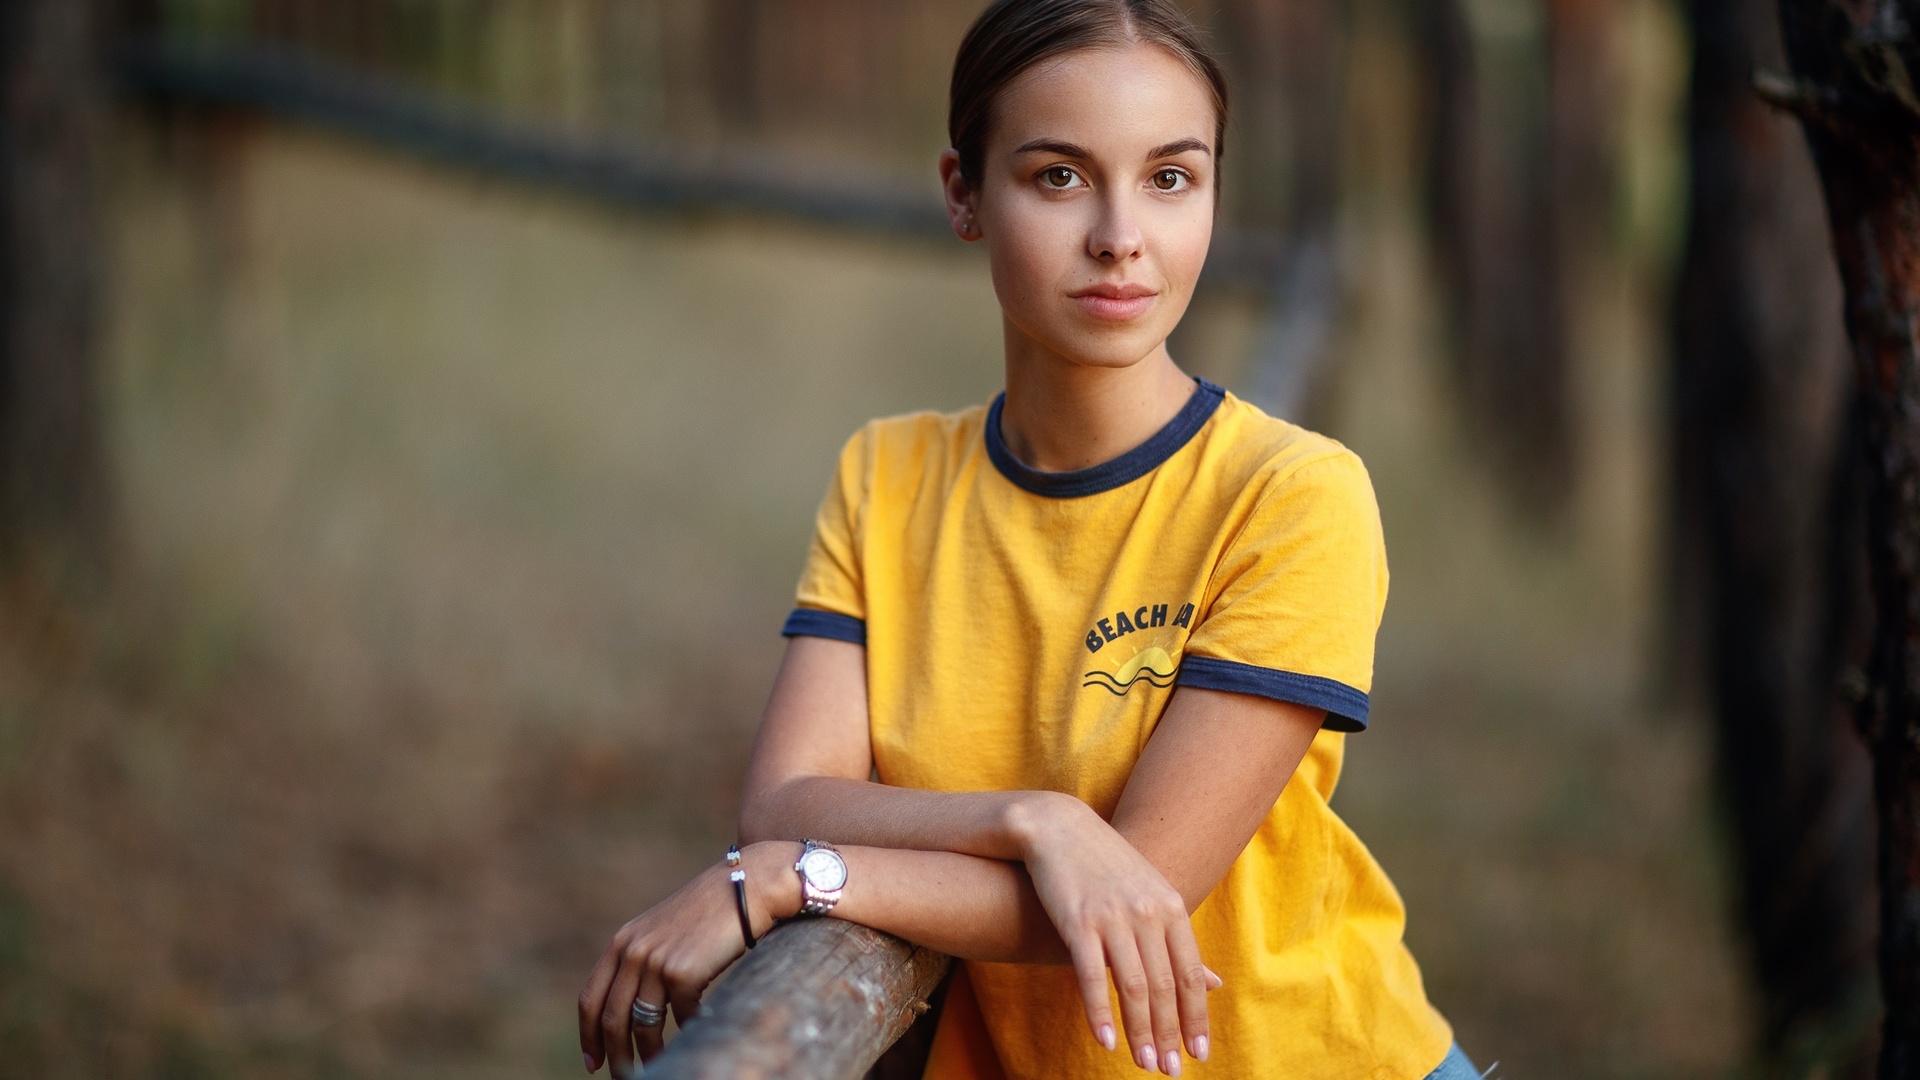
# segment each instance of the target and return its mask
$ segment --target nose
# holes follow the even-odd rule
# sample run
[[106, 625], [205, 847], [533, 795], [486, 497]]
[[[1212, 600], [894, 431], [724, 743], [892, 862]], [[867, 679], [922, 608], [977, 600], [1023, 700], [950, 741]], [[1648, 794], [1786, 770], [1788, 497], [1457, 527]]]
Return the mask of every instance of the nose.
[[1128, 205], [1125, 193], [1113, 191], [1103, 201], [1099, 217], [1088, 235], [1088, 254], [1102, 263], [1121, 263], [1139, 257], [1142, 252], [1144, 239], [1138, 224]]

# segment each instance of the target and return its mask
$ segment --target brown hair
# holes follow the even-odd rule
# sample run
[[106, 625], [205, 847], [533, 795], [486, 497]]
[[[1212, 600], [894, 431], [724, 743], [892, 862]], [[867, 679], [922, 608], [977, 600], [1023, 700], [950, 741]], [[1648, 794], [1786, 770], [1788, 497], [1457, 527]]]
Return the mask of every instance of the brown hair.
[[979, 184], [993, 106], [1001, 91], [1020, 74], [1039, 62], [1080, 49], [1145, 42], [1160, 46], [1179, 58], [1209, 87], [1216, 111], [1215, 158], [1223, 154], [1228, 97], [1221, 66], [1188, 16], [1173, 0], [996, 0], [975, 20], [958, 49], [950, 85], [949, 134], [952, 147], [958, 152], [960, 172], [970, 186]]

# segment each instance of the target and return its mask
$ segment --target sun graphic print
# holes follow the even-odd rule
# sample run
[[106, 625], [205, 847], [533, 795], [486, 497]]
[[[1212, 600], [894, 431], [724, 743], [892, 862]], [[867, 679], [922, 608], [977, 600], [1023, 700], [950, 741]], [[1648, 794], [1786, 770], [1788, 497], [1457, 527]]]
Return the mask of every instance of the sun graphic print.
[[1118, 696], [1125, 696], [1135, 685], [1143, 682], [1153, 687], [1164, 689], [1172, 686], [1177, 667], [1176, 660], [1161, 646], [1153, 645], [1141, 649], [1123, 663], [1114, 673], [1096, 669], [1084, 673], [1083, 688], [1098, 687]]

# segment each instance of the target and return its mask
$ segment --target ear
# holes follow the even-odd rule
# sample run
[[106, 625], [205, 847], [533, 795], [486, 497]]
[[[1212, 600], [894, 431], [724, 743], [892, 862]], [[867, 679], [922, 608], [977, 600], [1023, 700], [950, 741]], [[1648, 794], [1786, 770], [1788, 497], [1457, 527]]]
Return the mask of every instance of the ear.
[[954, 232], [964, 241], [971, 242], [982, 238], [982, 231], [976, 216], [974, 192], [961, 173], [958, 150], [950, 148], [941, 152], [938, 165], [947, 212]]

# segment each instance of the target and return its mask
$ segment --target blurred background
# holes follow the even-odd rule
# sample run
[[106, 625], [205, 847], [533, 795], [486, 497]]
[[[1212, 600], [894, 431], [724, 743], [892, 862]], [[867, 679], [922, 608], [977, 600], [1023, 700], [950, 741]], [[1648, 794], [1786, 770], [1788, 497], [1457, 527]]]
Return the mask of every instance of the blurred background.
[[[610, 932], [722, 851], [816, 506], [841, 440], [872, 415], [982, 403], [999, 388], [999, 319], [981, 255], [945, 230], [935, 177], [951, 55], [981, 0], [16, 0], [0, 10], [0, 874], [0, 1078], [574, 1076], [574, 994]], [[1235, 100], [1215, 256], [1173, 351], [1188, 369], [1356, 448], [1376, 480], [1394, 578], [1378, 653], [1373, 730], [1354, 738], [1336, 803], [1402, 888], [1429, 991], [1473, 1056], [1515, 1078], [1863, 1076], [1877, 1018], [1865, 761], [1844, 718], [1862, 636], [1857, 508], [1839, 307], [1818, 190], [1798, 131], [1747, 90], [1753, 66], [1780, 63], [1770, 2], [1730, 0], [1190, 0], [1228, 61]]]

